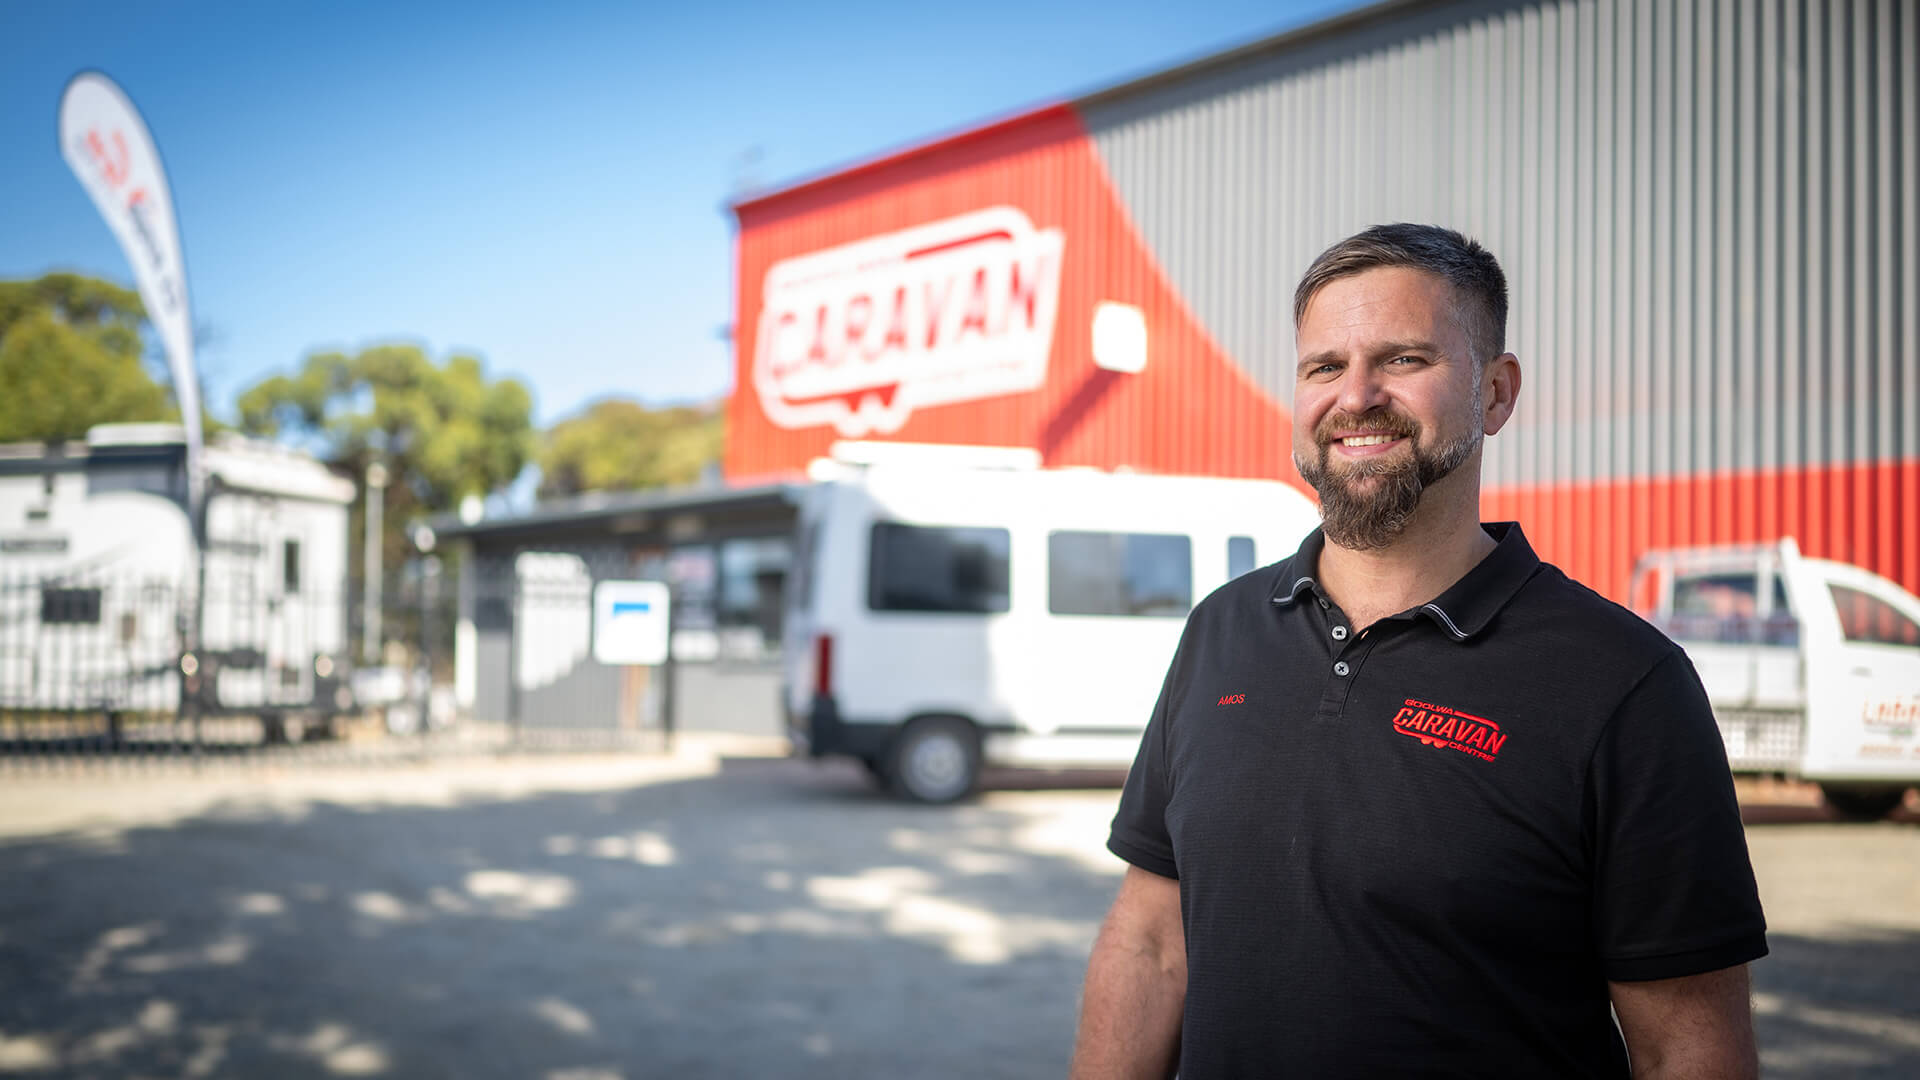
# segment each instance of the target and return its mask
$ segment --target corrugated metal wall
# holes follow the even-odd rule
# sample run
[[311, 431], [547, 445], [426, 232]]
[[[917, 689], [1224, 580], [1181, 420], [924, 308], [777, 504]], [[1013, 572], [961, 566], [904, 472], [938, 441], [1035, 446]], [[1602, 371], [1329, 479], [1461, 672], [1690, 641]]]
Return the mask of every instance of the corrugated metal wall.
[[1440, 221], [1482, 239], [1506, 265], [1514, 294], [1508, 344], [1526, 365], [1521, 412], [1488, 451], [1489, 510], [1520, 515], [1548, 554], [1617, 597], [1633, 556], [1649, 547], [1798, 536], [1810, 551], [1860, 563], [1920, 590], [1920, 208], [1920, 84], [1920, 6], [1908, 0], [1566, 0], [1438, 4], [1087, 101], [1081, 112], [1134, 222], [1180, 294], [1254, 382], [1285, 402], [1292, 382], [1291, 290], [1302, 270], [1327, 243], [1380, 220]]

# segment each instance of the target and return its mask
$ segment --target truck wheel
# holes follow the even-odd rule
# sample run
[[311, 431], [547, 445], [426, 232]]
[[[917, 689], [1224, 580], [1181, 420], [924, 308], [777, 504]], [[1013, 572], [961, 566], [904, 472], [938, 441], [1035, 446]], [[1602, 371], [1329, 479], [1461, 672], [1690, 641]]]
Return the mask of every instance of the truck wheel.
[[895, 794], [916, 801], [934, 804], [950, 803], [971, 793], [978, 782], [981, 763], [981, 748], [978, 733], [971, 723], [955, 717], [923, 717], [908, 724], [895, 741], [888, 758], [888, 777]]
[[1821, 789], [1827, 805], [1843, 818], [1852, 821], [1876, 821], [1888, 815], [1902, 804], [1906, 791], [1905, 787], [1861, 786], [1822, 784]]

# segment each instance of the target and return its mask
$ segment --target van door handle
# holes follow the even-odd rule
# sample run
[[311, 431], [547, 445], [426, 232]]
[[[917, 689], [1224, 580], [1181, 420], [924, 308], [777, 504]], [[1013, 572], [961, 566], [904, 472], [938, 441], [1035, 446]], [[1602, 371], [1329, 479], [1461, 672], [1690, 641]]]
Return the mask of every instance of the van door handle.
[[1853, 675], [1865, 677], [1870, 677], [1874, 674], [1871, 668], [1863, 667], [1856, 667], [1851, 670]]

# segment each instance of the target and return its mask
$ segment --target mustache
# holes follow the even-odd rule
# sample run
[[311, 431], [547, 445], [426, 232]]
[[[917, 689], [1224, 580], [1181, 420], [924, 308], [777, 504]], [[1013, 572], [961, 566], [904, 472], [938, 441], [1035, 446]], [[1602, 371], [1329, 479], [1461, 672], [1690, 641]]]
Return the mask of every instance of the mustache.
[[1396, 437], [1414, 438], [1421, 429], [1415, 420], [1395, 412], [1377, 412], [1357, 415], [1336, 410], [1326, 416], [1315, 428], [1315, 441], [1323, 446], [1330, 444], [1338, 434], [1383, 434]]

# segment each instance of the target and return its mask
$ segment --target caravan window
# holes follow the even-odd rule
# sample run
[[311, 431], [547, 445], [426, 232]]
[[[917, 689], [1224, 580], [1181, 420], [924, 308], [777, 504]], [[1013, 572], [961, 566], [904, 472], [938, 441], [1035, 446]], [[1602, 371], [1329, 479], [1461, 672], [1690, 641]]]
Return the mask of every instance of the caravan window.
[[869, 607], [876, 611], [974, 613], [996, 613], [1010, 610], [1009, 579], [1010, 532], [1002, 528], [913, 526], [895, 523], [876, 523], [871, 532], [868, 592]]
[[284, 542], [283, 553], [283, 592], [287, 595], [299, 594], [301, 585], [300, 544], [298, 540], [289, 539]]
[[1192, 606], [1191, 539], [1183, 535], [1134, 534], [1062, 531], [1049, 534], [1049, 610], [1058, 615], [1185, 616]]
[[43, 586], [41, 592], [41, 605], [40, 622], [44, 625], [98, 625], [101, 617], [101, 588]]

